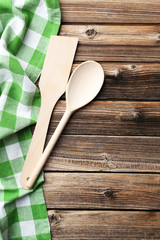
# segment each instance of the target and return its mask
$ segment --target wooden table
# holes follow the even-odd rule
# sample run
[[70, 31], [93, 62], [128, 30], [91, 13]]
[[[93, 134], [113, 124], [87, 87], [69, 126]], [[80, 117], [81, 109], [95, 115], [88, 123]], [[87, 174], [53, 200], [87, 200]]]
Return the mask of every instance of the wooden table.
[[[53, 240], [75, 240], [138, 239], [160, 239], [160, 104], [160, 0], [76, 0], [60, 0], [62, 15], [62, 24], [59, 35], [76, 36], [80, 39], [73, 68], [79, 63], [86, 60], [95, 60], [101, 63], [105, 72], [105, 83], [101, 92], [93, 102], [74, 114], [46, 164], [44, 191], [51, 227]], [[61, 117], [65, 108], [64, 96], [57, 106], [53, 114], [49, 130], [49, 139]]]

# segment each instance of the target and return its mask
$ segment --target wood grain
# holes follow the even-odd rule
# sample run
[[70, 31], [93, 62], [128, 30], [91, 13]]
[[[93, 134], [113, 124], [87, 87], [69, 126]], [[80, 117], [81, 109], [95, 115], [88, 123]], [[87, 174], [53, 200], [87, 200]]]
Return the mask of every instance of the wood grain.
[[[101, 62], [105, 72], [105, 83], [100, 94], [99, 94], [97, 99], [120, 99], [127, 100], [131, 99], [140, 100], [159, 100], [160, 98], [159, 92], [160, 92], [159, 80], [160, 78], [160, 64], [148, 64], [136, 63], [132, 62], [131, 64], [123, 63], [113, 63]], [[73, 69], [78, 65], [74, 64]]]
[[[85, 135], [100, 135], [129, 136], [127, 135], [136, 136], [160, 136], [160, 106], [159, 102], [145, 102], [109, 101], [94, 101], [89, 104], [83, 108], [74, 113], [63, 132], [64, 134]], [[65, 101], [60, 101], [57, 105], [53, 113], [49, 129], [49, 133], [52, 134], [60, 119], [65, 109]]]
[[150, 174], [138, 174], [100, 173], [66, 173], [45, 173], [44, 191], [46, 202], [48, 208], [59, 209], [100, 209], [127, 209], [160, 210], [160, 175]]
[[[149, 101], [153, 100], [160, 101], [160, 64], [134, 63], [130, 64], [124, 63], [109, 63], [103, 62], [101, 64], [104, 70], [105, 74], [105, 81], [103, 86], [99, 94], [96, 99], [99, 100], [106, 100], [111, 99], [118, 100], [141, 100], [145, 101], [145, 100]], [[74, 64], [72, 70], [73, 71], [79, 64]]]
[[[100, 92], [96, 98], [96, 100], [136, 100], [151, 101], [153, 100], [160, 101], [160, 86], [159, 82], [160, 76], [160, 64], [148, 63], [112, 63], [102, 62], [101, 64], [104, 70], [105, 76], [105, 80], [102, 88]], [[74, 63], [72, 69], [71, 74], [73, 71], [80, 63]], [[60, 99], [65, 99], [64, 94]], [[38, 82], [36, 84], [38, 87]]]
[[[62, 23], [59, 34], [63, 36], [74, 36], [80, 39], [72, 72], [81, 61], [92, 60], [99, 61], [103, 66], [105, 73], [105, 82], [102, 90], [94, 102], [75, 113], [65, 129], [49, 159], [45, 167], [45, 176], [44, 191], [51, 227], [52, 239], [57, 240], [104, 240], [108, 239], [129, 240], [160, 239], [159, 227], [160, 223], [160, 173], [159, 155], [160, 143], [160, 64], [160, 0], [138, 0], [134, 1], [124, 0], [60, 0], [62, 15]], [[64, 95], [57, 106], [52, 116], [47, 142], [58, 123], [65, 109]]]
[[60, 139], [48, 160], [45, 169], [47, 171], [86, 171], [121, 172], [119, 171], [126, 172], [160, 172], [160, 157], [159, 153], [160, 145], [160, 137], [118, 137], [96, 136], [78, 136], [72, 135], [68, 136], [62, 135]]
[[118, 25], [120, 26], [94, 25], [62, 25], [60, 32], [60, 35], [65, 36], [65, 35], [78, 37], [80, 40], [75, 59], [75, 61], [81, 61], [90, 60], [112, 62], [137, 62], [152, 62], [150, 63], [160, 62], [159, 50], [160, 38], [160, 31], [159, 26], [154, 25], [148, 26], [126, 26]]
[[77, 49], [77, 53], [75, 59], [76, 61], [80, 61], [93, 60], [101, 62], [101, 61], [112, 62], [141, 62], [156, 63], [160, 63], [160, 61], [159, 46], [146, 47], [142, 46], [127, 46], [107, 45], [103, 46], [99, 45], [88, 45], [86, 46], [80, 43]]
[[160, 212], [149, 212], [131, 211], [127, 212], [123, 211], [62, 211], [64, 210], [57, 211], [53, 210], [49, 210], [48, 213], [51, 225], [52, 239], [57, 240], [62, 240], [60, 239], [69, 240], [83, 240], [87, 239], [90, 240], [97, 239], [95, 240], [118, 239], [131, 239], [129, 240], [146, 239], [150, 240], [153, 239], [159, 239], [160, 233], [159, 234], [160, 216]]
[[61, 9], [62, 13], [62, 22], [69, 23], [107, 23], [118, 23], [116, 24], [122, 23], [126, 24], [127, 23], [155, 23], [160, 23], [160, 9], [159, 0], [150, 1], [138, 0], [134, 1], [124, 0], [118, 1], [120, 0], [113, 0], [109, 1], [97, 0], [92, 1], [88, 0], [60, 0]]
[[107, 45], [116, 45], [120, 46], [124, 45], [128, 45], [151, 46], [159, 46], [160, 42], [160, 26], [158, 25], [103, 25], [92, 24], [78, 25], [80, 24], [74, 25], [71, 24], [67, 25], [62, 25], [60, 29], [60, 34], [61, 36], [65, 36], [78, 37], [79, 39], [79, 43], [86, 46], [89, 45], [100, 45], [104, 47]]

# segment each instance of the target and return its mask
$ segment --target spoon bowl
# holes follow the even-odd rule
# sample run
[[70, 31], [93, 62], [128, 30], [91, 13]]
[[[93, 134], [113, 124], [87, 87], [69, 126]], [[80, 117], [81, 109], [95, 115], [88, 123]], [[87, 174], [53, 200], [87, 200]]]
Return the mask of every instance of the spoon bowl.
[[103, 69], [100, 64], [94, 61], [86, 61], [78, 66], [71, 75], [70, 80], [67, 86], [66, 93], [66, 98], [67, 106], [70, 110], [74, 111], [82, 107], [87, 104], [91, 101], [93, 100], [100, 90], [103, 84], [104, 80], [104, 73]]

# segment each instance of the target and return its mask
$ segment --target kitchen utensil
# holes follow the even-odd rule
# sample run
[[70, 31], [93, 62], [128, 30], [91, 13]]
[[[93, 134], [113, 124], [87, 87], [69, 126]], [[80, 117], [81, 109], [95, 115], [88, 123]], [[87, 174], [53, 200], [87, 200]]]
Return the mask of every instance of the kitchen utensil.
[[37, 122], [27, 156], [24, 165], [23, 170], [21, 176], [20, 182], [23, 188], [27, 188], [27, 179], [32, 175], [33, 171], [39, 160], [42, 154], [46, 137], [48, 127], [51, 114], [54, 107], [57, 101], [65, 91], [70, 72], [74, 57], [78, 41], [78, 39], [74, 37], [51, 36], [48, 49], [45, 60], [43, 70], [42, 68], [42, 73], [39, 84], [41, 95], [41, 106], [40, 111]]
[[74, 71], [71, 76], [68, 85], [67, 83], [66, 96], [66, 110], [61, 120], [49, 142], [42, 155], [36, 165], [33, 172], [32, 171], [32, 175], [28, 175], [29, 178], [26, 185], [28, 189], [32, 188], [34, 184], [34, 183], [37, 178], [47, 159], [59, 137], [62, 131], [70, 117], [73, 112], [78, 109], [89, 103], [92, 99], [93, 100], [100, 90], [104, 81], [104, 73], [102, 68], [101, 65], [96, 62], [92, 61], [88, 61], [79, 65]]

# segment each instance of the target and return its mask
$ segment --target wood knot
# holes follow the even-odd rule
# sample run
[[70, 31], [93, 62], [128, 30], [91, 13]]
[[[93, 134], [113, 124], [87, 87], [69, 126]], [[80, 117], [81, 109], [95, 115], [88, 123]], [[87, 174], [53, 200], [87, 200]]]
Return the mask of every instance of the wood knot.
[[95, 37], [97, 33], [95, 29], [90, 29], [86, 30], [86, 35], [90, 38], [94, 38]]
[[116, 165], [115, 167], [113, 160], [112, 162], [112, 158], [110, 154], [104, 153], [103, 155], [102, 153], [103, 160], [106, 165], [107, 163], [107, 167], [110, 169], [116, 168]]
[[131, 69], [136, 69], [136, 65], [132, 64], [131, 67]]
[[107, 83], [114, 85], [116, 85], [118, 81], [119, 82], [123, 82], [124, 80], [123, 74], [121, 70], [119, 69], [118, 69], [114, 71], [110, 74], [106, 74], [105, 77], [105, 81], [106, 79]]
[[52, 213], [49, 217], [50, 221], [50, 223], [53, 223], [54, 225], [58, 224], [61, 220], [61, 218], [59, 214], [55, 211], [56, 212]]
[[135, 122], [140, 123], [144, 123], [144, 117], [143, 113], [139, 111], [140, 112], [134, 112], [130, 115], [132, 115], [132, 118]]
[[113, 194], [114, 194], [113, 190], [112, 190], [109, 188], [106, 189], [105, 188], [103, 193], [105, 197], [109, 199], [113, 198]]
[[159, 32], [156, 36], [156, 40], [159, 45], [160, 42], [160, 34]]

